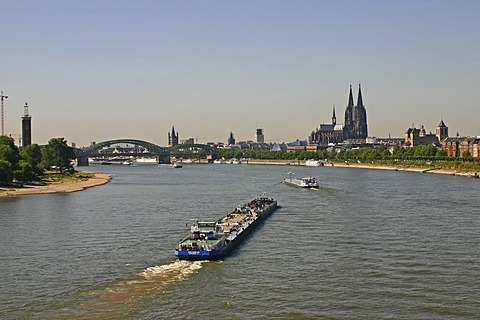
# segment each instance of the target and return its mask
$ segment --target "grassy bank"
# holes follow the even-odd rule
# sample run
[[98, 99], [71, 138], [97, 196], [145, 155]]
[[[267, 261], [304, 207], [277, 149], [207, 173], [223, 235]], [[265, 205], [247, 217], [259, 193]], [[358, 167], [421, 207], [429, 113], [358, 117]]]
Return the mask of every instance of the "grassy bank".
[[48, 186], [54, 184], [77, 183], [75, 182], [87, 181], [95, 176], [95, 173], [85, 172], [62, 173], [52, 172], [47, 172], [46, 174], [42, 175], [38, 181], [24, 182], [15, 182], [7, 184], [0, 184], [0, 192], [7, 192], [25, 188], [29, 188], [37, 186]]

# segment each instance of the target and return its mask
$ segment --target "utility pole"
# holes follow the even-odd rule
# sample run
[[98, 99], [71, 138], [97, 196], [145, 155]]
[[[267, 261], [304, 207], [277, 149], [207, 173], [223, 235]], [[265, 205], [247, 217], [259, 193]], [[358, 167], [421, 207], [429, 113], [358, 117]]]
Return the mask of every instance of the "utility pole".
[[1, 134], [2, 136], [5, 135], [4, 130], [4, 99], [6, 99], [9, 97], [5, 95], [4, 96], [3, 91], [1, 91], [1, 96], [0, 94], [1, 100]]

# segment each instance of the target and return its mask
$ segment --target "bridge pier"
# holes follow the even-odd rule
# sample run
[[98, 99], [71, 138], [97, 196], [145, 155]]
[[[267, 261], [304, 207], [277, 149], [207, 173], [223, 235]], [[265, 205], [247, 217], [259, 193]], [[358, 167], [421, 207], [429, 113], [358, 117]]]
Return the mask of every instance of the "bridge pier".
[[89, 166], [88, 156], [80, 156], [78, 157], [77, 158], [77, 166]]
[[164, 155], [159, 155], [158, 158], [159, 164], [170, 164], [171, 158], [170, 159], [170, 154], [162, 154]]

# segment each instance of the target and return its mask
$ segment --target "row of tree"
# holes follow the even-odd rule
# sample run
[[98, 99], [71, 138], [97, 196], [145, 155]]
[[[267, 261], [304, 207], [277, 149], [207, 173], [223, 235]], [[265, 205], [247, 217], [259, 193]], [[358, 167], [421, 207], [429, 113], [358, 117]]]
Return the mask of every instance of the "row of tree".
[[374, 148], [343, 149], [339, 151], [317, 150], [319, 151], [304, 151], [284, 152], [265, 150], [248, 150], [244, 151], [240, 150], [224, 149], [219, 152], [219, 156], [226, 158], [243, 158], [291, 160], [298, 159], [325, 159], [333, 161], [354, 161], [369, 162], [379, 160], [433, 160], [450, 161], [459, 160], [472, 162], [474, 160], [468, 152], [463, 153], [462, 156], [452, 157], [447, 157], [447, 154], [442, 150], [430, 145], [412, 147], [412, 148], [395, 147], [392, 154], [385, 145]]
[[73, 148], [69, 147], [64, 138], [52, 138], [47, 145], [42, 147], [37, 144], [34, 144], [19, 148], [15, 144], [12, 138], [5, 136], [0, 136], [0, 184], [8, 184], [15, 180], [24, 182], [31, 181], [40, 180], [45, 171], [52, 169], [62, 172], [73, 170], [71, 161], [76, 158]]

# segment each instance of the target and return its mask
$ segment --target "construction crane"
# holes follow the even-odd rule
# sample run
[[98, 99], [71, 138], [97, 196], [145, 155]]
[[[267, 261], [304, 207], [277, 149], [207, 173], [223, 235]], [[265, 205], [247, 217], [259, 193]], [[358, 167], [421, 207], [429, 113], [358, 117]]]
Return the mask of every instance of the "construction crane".
[[1, 134], [3, 137], [4, 133], [4, 100], [5, 100], [9, 97], [5, 95], [4, 96], [3, 91], [1, 91], [1, 96], [0, 94], [1, 100]]

